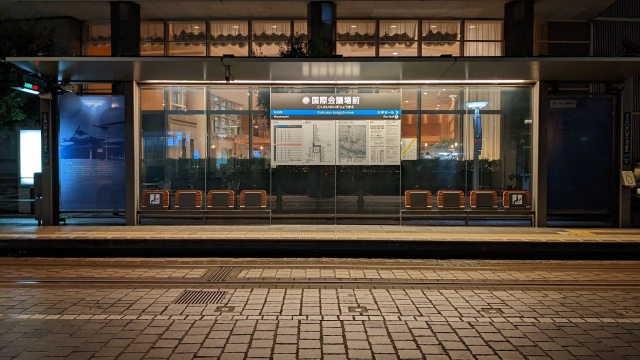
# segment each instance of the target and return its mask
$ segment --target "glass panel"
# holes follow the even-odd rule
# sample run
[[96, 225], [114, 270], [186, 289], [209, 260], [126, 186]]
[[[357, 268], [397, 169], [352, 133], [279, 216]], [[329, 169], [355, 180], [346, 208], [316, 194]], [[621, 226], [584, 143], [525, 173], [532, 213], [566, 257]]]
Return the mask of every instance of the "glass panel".
[[388, 42], [386, 43], [380, 42], [379, 56], [382, 57], [388, 56], [392, 57], [413, 56], [413, 57], [417, 56], [417, 42], [405, 42], [401, 43], [397, 42]]
[[291, 21], [252, 21], [253, 31], [253, 52], [252, 56], [279, 56], [279, 47], [286, 44], [291, 34]]
[[379, 37], [380, 41], [389, 42], [394, 42], [403, 43], [409, 41], [417, 40], [417, 33], [418, 21], [380, 21]]
[[141, 23], [140, 36], [141, 36], [140, 43], [140, 56], [164, 56], [164, 23]]
[[172, 23], [169, 23], [169, 40], [170, 40], [168, 52], [169, 56], [204, 56], [206, 53], [206, 31], [204, 22], [176, 22]]
[[375, 57], [375, 42], [348, 42], [338, 42], [336, 51], [338, 55], [342, 55], [344, 57]]
[[[469, 88], [467, 98], [471, 101], [488, 101], [488, 105], [479, 111], [481, 117], [482, 135], [482, 149], [479, 157], [481, 170], [480, 179], [480, 186], [493, 189], [499, 192], [505, 189], [521, 189], [531, 191], [531, 155], [532, 118], [531, 101], [532, 92], [530, 87], [475, 87]], [[469, 110], [466, 119], [468, 132], [472, 130], [473, 112]], [[469, 143], [468, 136], [465, 136], [465, 143]], [[471, 156], [465, 155], [470, 160]], [[466, 144], [469, 149], [470, 144]]]
[[210, 29], [210, 56], [221, 56], [225, 54], [231, 54], [237, 56], [248, 56], [248, 32], [249, 34], [248, 23], [245, 21], [218, 21], [209, 23]]
[[449, 54], [453, 56], [460, 56], [460, 22], [458, 21], [449, 22], [441, 21], [423, 21], [422, 38], [422, 56], [439, 56], [445, 54]]
[[90, 56], [111, 56], [111, 29], [110, 24], [89, 24], [87, 26], [85, 43], [84, 47], [85, 55]]
[[[270, 90], [266, 88], [253, 89], [229, 87], [148, 87], [141, 90], [142, 147], [141, 188], [189, 189], [218, 189], [222, 187], [238, 191], [254, 188], [268, 191], [270, 209], [276, 214], [382, 214], [397, 216], [402, 206], [404, 190], [419, 188], [432, 191], [434, 195], [441, 189], [463, 190], [466, 195], [473, 189], [474, 169], [474, 110], [465, 106], [469, 101], [488, 101], [487, 105], [480, 110], [482, 148], [478, 153], [478, 186], [497, 191], [513, 188], [530, 190], [531, 172], [532, 87], [465, 87], [457, 86], [416, 88], [273, 88], [273, 92], [292, 92], [357, 94], [402, 92], [402, 109], [418, 113], [402, 115], [401, 121], [401, 138], [417, 141], [415, 161], [408, 157], [399, 165], [325, 165], [321, 166], [291, 165], [271, 167], [271, 123], [266, 114], [270, 107]], [[340, 127], [336, 121], [334, 126], [336, 137], [340, 134]], [[422, 113], [416, 111], [419, 93]], [[350, 217], [341, 221], [355, 221]]]
[[344, 21], [338, 20], [336, 36], [337, 42], [337, 53], [346, 57], [371, 57], [375, 56], [376, 37], [376, 21]]
[[402, 110], [417, 110], [417, 105], [418, 93], [420, 89], [403, 88], [401, 89], [402, 93]]
[[482, 40], [499, 41], [503, 40], [503, 21], [467, 21], [465, 24], [465, 41], [473, 41]]
[[165, 93], [163, 88], [159, 87], [155, 88], [149, 88], [144, 90], [146, 91], [141, 91], [141, 98], [140, 106], [142, 111], [149, 110], [164, 110], [165, 101], [164, 98]]
[[294, 35], [297, 36], [302, 36], [306, 42], [307, 38], [308, 40], [307, 25], [307, 21], [305, 20], [295, 20], [294, 23]]
[[439, 88], [430, 87], [421, 89], [421, 106], [422, 110], [462, 110], [459, 104], [459, 101], [463, 92], [464, 87], [450, 86]]
[[465, 56], [503, 56], [503, 42], [465, 42]]

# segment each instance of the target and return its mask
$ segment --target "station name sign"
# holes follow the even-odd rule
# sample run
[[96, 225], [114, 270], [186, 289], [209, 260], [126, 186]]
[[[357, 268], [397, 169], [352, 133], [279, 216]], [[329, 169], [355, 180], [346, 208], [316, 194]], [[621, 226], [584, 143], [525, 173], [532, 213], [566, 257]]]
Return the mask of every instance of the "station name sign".
[[367, 119], [376, 119], [395, 120], [401, 118], [401, 94], [397, 93], [369, 94], [371, 93], [359, 94], [304, 93], [272, 93], [270, 115], [272, 119], [289, 119], [293, 120], [316, 119], [325, 119], [329, 120], [336, 119], [350, 120]]

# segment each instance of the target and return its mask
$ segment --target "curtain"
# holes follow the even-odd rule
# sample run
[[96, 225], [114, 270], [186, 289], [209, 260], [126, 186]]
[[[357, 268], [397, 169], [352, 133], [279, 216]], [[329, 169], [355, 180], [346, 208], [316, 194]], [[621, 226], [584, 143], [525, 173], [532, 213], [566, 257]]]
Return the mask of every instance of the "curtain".
[[341, 46], [356, 46], [360, 48], [366, 47], [371, 48], [375, 48], [376, 36], [376, 23], [374, 22], [337, 21], [337, 32], [336, 37]]
[[453, 46], [460, 38], [460, 22], [423, 22], [423, 31], [422, 40], [425, 42], [424, 45], [429, 47], [438, 46]]
[[[482, 125], [482, 136], [483, 140], [481, 153], [479, 159], [495, 160], [500, 159], [501, 153], [501, 115], [495, 114], [484, 114], [483, 111], [490, 110], [500, 110], [501, 94], [500, 96], [501, 89], [497, 88], [484, 89], [472, 88], [467, 91], [467, 98], [466, 102], [477, 101], [489, 101], [488, 105], [483, 109], [480, 110]], [[474, 110], [468, 109], [468, 113], [464, 118], [464, 129], [463, 133], [464, 143], [464, 160], [473, 160], [474, 139], [473, 138], [474, 133], [473, 126]]]
[[394, 22], [380, 21], [380, 28], [379, 37], [381, 42], [380, 46], [386, 46], [393, 47], [396, 45], [403, 45], [408, 48], [413, 46], [417, 37], [417, 22]]
[[308, 39], [307, 26], [307, 22], [305, 21], [294, 21], [294, 35], [302, 37], [303, 41], [307, 41]]
[[269, 46], [274, 45], [278, 46], [286, 44], [291, 34], [290, 21], [257, 22], [257, 21], [252, 24], [253, 26], [254, 40], [257, 46], [261, 47], [265, 45]]
[[211, 45], [216, 48], [222, 46], [236, 46], [240, 48], [246, 47], [248, 42], [248, 22], [210, 22], [211, 40]]
[[141, 23], [140, 39], [143, 46], [157, 46], [164, 45], [164, 25], [161, 23]]
[[110, 45], [111, 37], [111, 29], [110, 24], [90, 24], [89, 27], [89, 41], [93, 46], [99, 47], [102, 45]]
[[[171, 39], [176, 42], [176, 46], [188, 46], [192, 45], [197, 46], [202, 46], [206, 45], [206, 39], [205, 24], [201, 22], [194, 23], [170, 23]], [[196, 41], [204, 41], [201, 43]]]
[[483, 22], [466, 22], [465, 31], [465, 41], [481, 40], [500, 41], [504, 40], [503, 35], [503, 25], [502, 21], [487, 21]]
[[503, 42], [464, 42], [464, 56], [503, 56]]

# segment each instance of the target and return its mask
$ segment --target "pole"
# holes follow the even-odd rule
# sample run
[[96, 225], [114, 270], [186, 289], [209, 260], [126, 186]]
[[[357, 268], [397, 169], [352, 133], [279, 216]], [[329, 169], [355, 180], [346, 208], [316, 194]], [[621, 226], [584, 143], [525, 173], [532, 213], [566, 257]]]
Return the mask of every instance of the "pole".
[[474, 147], [473, 170], [473, 190], [479, 190], [479, 179], [480, 175], [479, 166], [479, 157], [482, 144], [482, 139], [481, 118], [479, 108], [475, 108], [474, 113]]

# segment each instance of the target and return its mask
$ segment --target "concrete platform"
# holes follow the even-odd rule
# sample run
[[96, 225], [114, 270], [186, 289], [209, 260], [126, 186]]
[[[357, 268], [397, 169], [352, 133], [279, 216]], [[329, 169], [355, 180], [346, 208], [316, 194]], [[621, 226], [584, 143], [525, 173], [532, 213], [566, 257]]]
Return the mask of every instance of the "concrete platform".
[[74, 224], [49, 227], [35, 225], [32, 219], [0, 219], [0, 255], [5, 256], [190, 256], [256, 256], [289, 257], [293, 256], [312, 257], [368, 257], [494, 259], [640, 259], [640, 229], [575, 229], [512, 227], [476, 227], [369, 225], [249, 225], [235, 226], [193, 225], [152, 225], [129, 227], [111, 223], [86, 225], [79, 221]]

